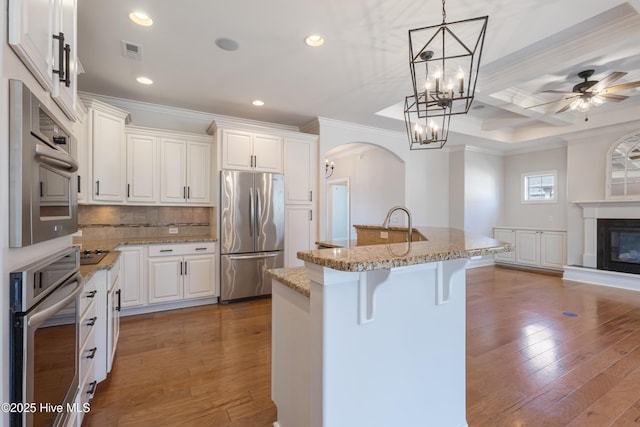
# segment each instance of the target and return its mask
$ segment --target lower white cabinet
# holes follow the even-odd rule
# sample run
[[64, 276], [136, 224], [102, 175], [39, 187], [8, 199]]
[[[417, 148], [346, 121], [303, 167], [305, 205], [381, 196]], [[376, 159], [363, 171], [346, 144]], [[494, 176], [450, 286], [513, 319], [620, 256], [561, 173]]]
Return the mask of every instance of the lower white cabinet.
[[107, 372], [110, 372], [112, 368], [118, 341], [120, 328], [121, 293], [120, 282], [120, 261], [119, 257], [108, 271], [107, 280], [109, 287], [107, 298], [107, 319], [108, 323], [107, 328]]
[[286, 205], [285, 210], [285, 268], [305, 265], [302, 261], [297, 258], [297, 251], [310, 250], [315, 247], [315, 220], [312, 205]]
[[210, 297], [216, 295], [215, 276], [215, 247], [213, 242], [201, 242], [203, 243], [190, 244], [150, 245], [148, 250], [149, 280], [149, 291], [148, 300], [149, 304], [161, 303], [193, 298]]
[[146, 295], [146, 249], [146, 245], [123, 245], [116, 248], [120, 252], [121, 272], [121, 278], [120, 283], [121, 293], [120, 295], [122, 308], [136, 307], [145, 305], [147, 300]]
[[[93, 397], [97, 385], [95, 369], [95, 359], [100, 351], [105, 352], [104, 348], [98, 346], [96, 337], [101, 335], [97, 332], [98, 322], [96, 302], [97, 293], [95, 276], [93, 276], [85, 282], [83, 291], [79, 297], [79, 339], [78, 370], [79, 385], [75, 403], [78, 409], [74, 425], [80, 426], [85, 413], [88, 409], [87, 405]], [[71, 424], [74, 420], [69, 420]]]
[[96, 306], [96, 346], [98, 349], [95, 356], [95, 380], [99, 382], [103, 381], [111, 370], [119, 336], [120, 284], [120, 261], [118, 258], [108, 270], [99, 270], [94, 273], [93, 278], [95, 281], [97, 294], [95, 302]]
[[494, 259], [499, 262], [550, 269], [561, 270], [566, 263], [566, 231], [551, 230], [504, 228], [494, 228], [494, 238], [506, 242], [512, 243], [515, 247], [515, 252], [494, 255]]

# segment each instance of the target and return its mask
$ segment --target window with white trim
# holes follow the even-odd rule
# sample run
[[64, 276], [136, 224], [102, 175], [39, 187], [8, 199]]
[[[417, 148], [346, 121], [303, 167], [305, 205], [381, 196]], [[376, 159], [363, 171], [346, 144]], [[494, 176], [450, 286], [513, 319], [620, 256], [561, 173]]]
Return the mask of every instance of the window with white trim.
[[545, 171], [522, 174], [522, 203], [553, 203], [557, 201], [557, 171], [553, 170], [554, 171]]

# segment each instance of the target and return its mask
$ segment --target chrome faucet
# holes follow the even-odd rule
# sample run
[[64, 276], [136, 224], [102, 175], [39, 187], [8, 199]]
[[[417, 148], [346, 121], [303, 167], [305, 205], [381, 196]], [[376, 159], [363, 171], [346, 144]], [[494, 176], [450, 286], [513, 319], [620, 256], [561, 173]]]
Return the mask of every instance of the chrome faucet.
[[391, 217], [391, 216], [395, 211], [400, 210], [404, 211], [407, 215], [408, 221], [408, 242], [412, 242], [412, 220], [410, 211], [406, 207], [400, 206], [393, 206], [388, 212], [384, 221], [382, 225], [383, 228], [388, 229]]

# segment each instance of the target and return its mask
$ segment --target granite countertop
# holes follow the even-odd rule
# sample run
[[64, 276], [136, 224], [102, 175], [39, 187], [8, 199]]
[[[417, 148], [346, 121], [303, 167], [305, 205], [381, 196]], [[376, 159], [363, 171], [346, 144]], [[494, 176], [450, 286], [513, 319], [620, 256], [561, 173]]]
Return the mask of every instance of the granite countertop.
[[80, 273], [86, 280], [98, 270], [110, 269], [119, 256], [120, 252], [115, 250], [116, 247], [123, 245], [165, 244], [197, 242], [213, 242], [218, 240], [216, 238], [204, 236], [168, 236], [164, 237], [149, 237], [88, 240], [76, 237], [73, 244], [79, 245], [81, 250], [92, 250], [99, 249], [110, 252], [98, 264], [88, 265], [82, 265], [80, 268]]
[[507, 252], [512, 250], [511, 244], [499, 241], [492, 238], [471, 234], [458, 229], [429, 227], [414, 227], [429, 240], [411, 242], [352, 247], [346, 248], [324, 249], [298, 252], [297, 257], [302, 260], [337, 270], [353, 272], [383, 269], [441, 261]]
[[307, 276], [305, 266], [301, 267], [281, 268], [268, 270], [268, 272], [271, 276], [274, 279], [297, 292], [307, 297], [310, 297], [310, 281]]

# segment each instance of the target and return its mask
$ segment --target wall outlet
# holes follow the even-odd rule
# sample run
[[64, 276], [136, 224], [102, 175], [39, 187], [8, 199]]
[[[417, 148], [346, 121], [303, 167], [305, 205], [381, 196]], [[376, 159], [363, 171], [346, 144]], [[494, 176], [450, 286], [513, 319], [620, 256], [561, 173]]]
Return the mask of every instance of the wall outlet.
[[171, 227], [173, 228], [169, 228], [169, 234], [178, 234], [178, 228], [176, 227]]
[[380, 238], [383, 239], [388, 239], [388, 232], [386, 231], [381, 231], [380, 234]]

